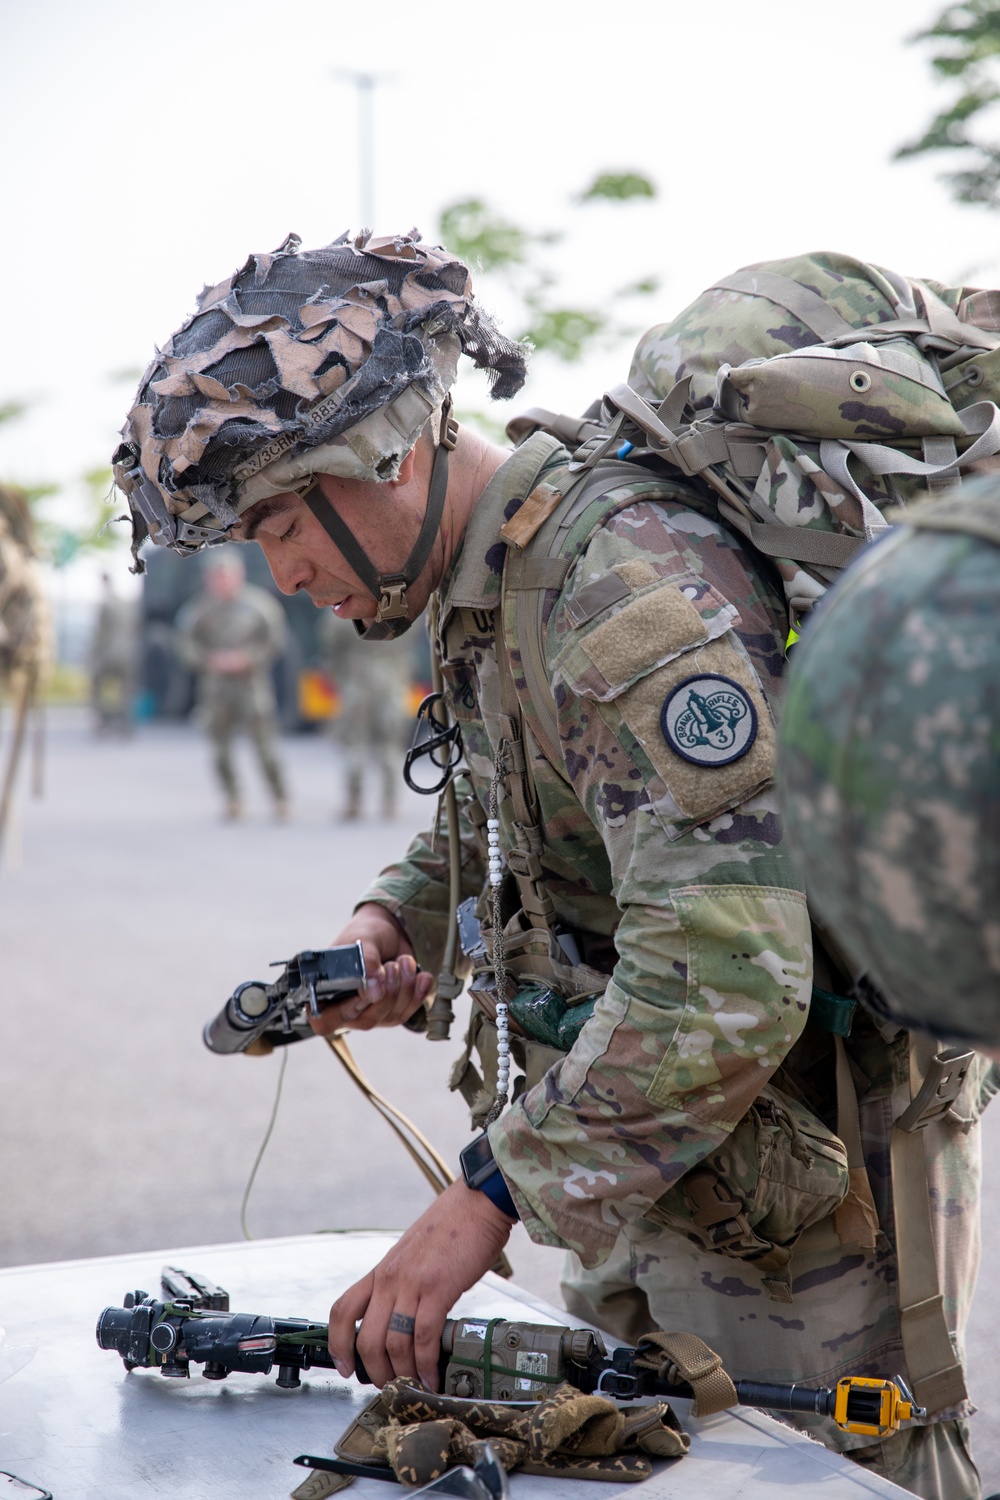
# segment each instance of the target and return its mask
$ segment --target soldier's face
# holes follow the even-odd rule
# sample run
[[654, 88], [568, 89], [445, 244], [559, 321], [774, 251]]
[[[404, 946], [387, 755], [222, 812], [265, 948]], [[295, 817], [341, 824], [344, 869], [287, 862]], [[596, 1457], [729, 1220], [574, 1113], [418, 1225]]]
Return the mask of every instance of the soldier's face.
[[[377, 602], [300, 496], [289, 493], [254, 507], [239, 535], [259, 542], [278, 588], [288, 595], [304, 590], [318, 607], [329, 607], [341, 618], [369, 623], [375, 618]], [[397, 480], [384, 483], [342, 479], [327, 474], [319, 477], [324, 496], [336, 510], [375, 567], [383, 576], [401, 572], [418, 534], [426, 501], [426, 479], [417, 449], [404, 462]], [[433, 586], [423, 575], [412, 590], [411, 618], [425, 606]], [[434, 570], [437, 556], [432, 556], [425, 575]]]

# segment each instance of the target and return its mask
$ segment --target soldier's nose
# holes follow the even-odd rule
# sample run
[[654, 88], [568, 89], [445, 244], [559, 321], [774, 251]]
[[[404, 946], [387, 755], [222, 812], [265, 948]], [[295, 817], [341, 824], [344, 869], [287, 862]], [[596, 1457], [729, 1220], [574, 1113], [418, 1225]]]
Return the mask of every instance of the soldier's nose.
[[301, 560], [288, 559], [269, 551], [267, 560], [276, 585], [283, 594], [292, 595], [303, 589], [308, 582], [309, 570], [306, 564]]

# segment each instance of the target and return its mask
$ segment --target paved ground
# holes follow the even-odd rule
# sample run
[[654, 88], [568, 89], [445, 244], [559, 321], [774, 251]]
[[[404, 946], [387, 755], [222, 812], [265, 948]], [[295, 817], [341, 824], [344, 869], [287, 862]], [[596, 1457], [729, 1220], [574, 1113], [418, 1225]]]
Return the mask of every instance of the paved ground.
[[[203, 747], [188, 727], [146, 728], [131, 742], [96, 742], [73, 711], [52, 716], [45, 800], [23, 802], [0, 869], [0, 1265], [237, 1239], [242, 1190], [271, 1111], [277, 1059], [217, 1058], [201, 1047], [200, 1029], [241, 979], [266, 976], [268, 962], [332, 939], [367, 881], [421, 822], [427, 806], [408, 793], [399, 821], [340, 826], [331, 819], [338, 793], [332, 752], [319, 738], [285, 741], [295, 808], [290, 825], [272, 824], [258, 778], [247, 772], [249, 815], [243, 825], [222, 826]], [[259, 1236], [351, 1227], [402, 1227], [427, 1204], [430, 1190], [319, 1042], [290, 1048], [282, 1108], [249, 1205], [249, 1229]], [[972, 1390], [982, 1409], [973, 1431], [988, 1493], [1000, 1488], [1000, 1106], [985, 1125], [984, 1259], [971, 1336]], [[416, 1120], [452, 1163], [468, 1135], [462, 1104], [444, 1088], [456, 1044], [434, 1045], [406, 1033], [358, 1035], [354, 1051], [374, 1083]], [[556, 1301], [560, 1254], [530, 1245], [520, 1229], [511, 1254], [520, 1283]]]

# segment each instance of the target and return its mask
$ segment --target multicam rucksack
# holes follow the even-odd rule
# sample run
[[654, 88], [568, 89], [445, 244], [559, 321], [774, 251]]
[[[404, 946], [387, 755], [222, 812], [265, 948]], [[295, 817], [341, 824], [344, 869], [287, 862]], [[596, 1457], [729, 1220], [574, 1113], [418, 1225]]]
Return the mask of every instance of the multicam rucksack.
[[993, 466], [1000, 448], [1000, 293], [911, 280], [846, 256], [824, 252], [747, 267], [711, 286], [672, 321], [649, 329], [637, 346], [627, 386], [618, 386], [605, 396], [602, 431], [530, 411], [511, 426], [514, 437], [543, 426], [563, 437], [590, 438], [575, 457], [588, 467], [609, 453], [643, 462], [656, 458], [669, 472], [698, 479], [716, 493], [719, 515], [776, 562], [793, 620], [813, 606], [835, 574], [888, 525], [882, 511], [957, 482], [963, 472]]
[[[650, 329], [638, 346], [628, 382], [607, 393], [600, 413], [577, 419], [533, 409], [507, 426], [515, 442], [544, 430], [570, 448], [569, 487], [541, 484], [499, 533], [508, 544], [496, 624], [499, 662], [516, 662], [506, 709], [513, 739], [524, 738], [514, 715], [557, 771], [562, 761], [555, 708], [545, 662], [544, 593], [562, 582], [592, 531], [630, 499], [644, 467], [660, 480], [661, 492], [721, 519], [773, 562], [784, 586], [792, 630], [842, 568], [890, 525], [883, 512], [960, 481], [961, 473], [1000, 465], [1000, 294], [909, 280], [847, 257], [824, 253], [743, 269], [708, 289], [672, 322]], [[803, 1227], [831, 1214], [840, 1240], [873, 1248], [880, 1223], [867, 1176], [853, 1075], [844, 1041], [858, 1007], [855, 1000], [814, 988], [812, 1016], [835, 1075], [837, 1135], [771, 1084], [725, 1144], [726, 1162], [709, 1160], [665, 1195], [649, 1217], [720, 1253], [756, 1262], [771, 1297], [789, 1297], [790, 1253]], [[921, 1127], [954, 1106], [974, 1055], [925, 1055], [903, 1034], [887, 1043], [867, 1015], [860, 1016], [853, 1046], [868, 1049], [886, 1081], [909, 1070], [914, 1102], [891, 1130], [892, 1179], [897, 1216], [908, 1230], [897, 1242], [901, 1328], [906, 1362], [922, 1403], [935, 1412], [964, 1400], [966, 1390], [944, 1319], [927, 1198], [927, 1167]], [[613, 573], [589, 581], [574, 598], [585, 619], [627, 597], [629, 590]], [[529, 916], [541, 909], [520, 855], [509, 863]], [[520, 754], [521, 771], [509, 774], [531, 813], [530, 756]], [[543, 844], [542, 830], [518, 814], [526, 849]], [[777, 1170], [759, 1171], [766, 1150], [788, 1141]], [[850, 982], [824, 937], [833, 980]], [[560, 1014], [556, 1052], [565, 1047]]]

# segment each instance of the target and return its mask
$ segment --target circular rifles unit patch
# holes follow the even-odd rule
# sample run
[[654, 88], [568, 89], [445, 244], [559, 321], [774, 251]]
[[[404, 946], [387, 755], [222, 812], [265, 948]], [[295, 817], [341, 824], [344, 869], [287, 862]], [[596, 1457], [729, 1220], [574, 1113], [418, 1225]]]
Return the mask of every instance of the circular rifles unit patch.
[[688, 762], [705, 767], [725, 766], [739, 759], [750, 750], [757, 736], [757, 712], [745, 689], [732, 679], [716, 674], [704, 674], [683, 679], [668, 695], [661, 711], [661, 727], [665, 740], [672, 750]]

